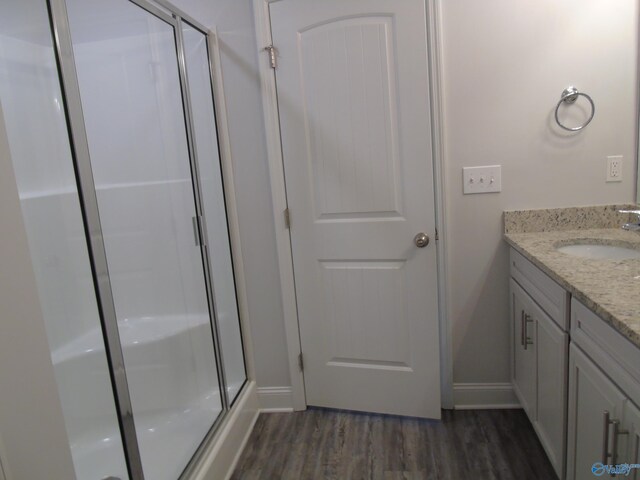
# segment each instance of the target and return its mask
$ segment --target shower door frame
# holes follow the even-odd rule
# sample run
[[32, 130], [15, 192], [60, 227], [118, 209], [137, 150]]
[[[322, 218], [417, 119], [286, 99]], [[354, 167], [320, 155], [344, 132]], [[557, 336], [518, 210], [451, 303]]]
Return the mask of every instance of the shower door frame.
[[[82, 106], [71, 35], [65, 0], [46, 0], [54, 43], [54, 47], [76, 179], [101, 323], [125, 458], [130, 480], [144, 480], [144, 475], [126, 372], [107, 260], [90, 157], [90, 153]], [[216, 106], [215, 72], [213, 62], [213, 32], [165, 0], [127, 0], [173, 27], [180, 87], [196, 217], [195, 228], [201, 253], [221, 401], [222, 409], [181, 474], [180, 479], [189, 478], [230, 411], [236, 399], [240, 398], [250, 381], [250, 365], [247, 361], [247, 333], [243, 327], [242, 302], [238, 289], [237, 264], [242, 262], [234, 255], [240, 246], [230, 238], [230, 249], [245, 371], [245, 380], [234, 401], [229, 402], [216, 308], [216, 303], [207, 234], [204, 223], [206, 219], [204, 210], [194, 132], [193, 118], [187, 73], [182, 26], [184, 22], [203, 34], [206, 40], [209, 72], [218, 141], [218, 150], [228, 234], [232, 237], [228, 205], [227, 176], [224, 168], [218, 114]]]

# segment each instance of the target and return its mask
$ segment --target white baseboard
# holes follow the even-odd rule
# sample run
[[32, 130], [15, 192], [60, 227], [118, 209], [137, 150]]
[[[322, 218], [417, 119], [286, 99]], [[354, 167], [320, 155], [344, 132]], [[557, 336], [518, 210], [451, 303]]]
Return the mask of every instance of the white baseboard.
[[259, 407], [255, 381], [251, 381], [242, 391], [229, 415], [224, 421], [212, 442], [210, 447], [191, 476], [192, 480], [217, 480], [230, 478], [249, 438], [259, 414]]
[[520, 403], [517, 398], [511, 383], [454, 383], [454, 409], [498, 409], [521, 408]]
[[[454, 383], [454, 409], [495, 409], [522, 408], [516, 396], [511, 383]], [[294, 410], [293, 405], [292, 391], [291, 387], [260, 387], [256, 389], [261, 412], [269, 413], [282, 412], [290, 412]]]
[[294, 410], [293, 405], [292, 387], [259, 387], [257, 390], [257, 394], [261, 412], [271, 413], [280, 412], [291, 412]]

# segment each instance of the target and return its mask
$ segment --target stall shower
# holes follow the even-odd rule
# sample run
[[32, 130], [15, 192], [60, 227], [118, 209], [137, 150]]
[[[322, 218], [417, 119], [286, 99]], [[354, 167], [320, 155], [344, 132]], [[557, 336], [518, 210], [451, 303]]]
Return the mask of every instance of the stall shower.
[[246, 375], [217, 133], [211, 63], [212, 51], [209, 31], [167, 4], [135, 0], [25, 0], [4, 2], [0, 22], [0, 114], [4, 115], [25, 224], [77, 479], [126, 478], [168, 480], [180, 478], [226, 414], [245, 383]]

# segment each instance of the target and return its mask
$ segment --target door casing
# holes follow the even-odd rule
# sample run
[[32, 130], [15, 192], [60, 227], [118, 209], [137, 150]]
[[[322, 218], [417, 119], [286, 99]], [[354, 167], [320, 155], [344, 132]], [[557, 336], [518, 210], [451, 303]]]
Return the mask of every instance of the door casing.
[[[279, 268], [289, 370], [291, 381], [291, 396], [293, 410], [306, 410], [306, 403], [303, 373], [299, 365], [299, 356], [301, 349], [290, 234], [283, 212], [288, 208], [277, 99], [275, 74], [265, 47], [273, 44], [269, 8], [270, 4], [281, 0], [253, 0], [257, 43], [259, 54], [259, 68], [267, 144], [267, 149]], [[453, 396], [453, 375], [451, 333], [451, 326], [448, 320], [449, 298], [447, 283], [446, 241], [447, 233], [445, 218], [445, 197], [444, 148], [441, 52], [441, 20], [439, 0], [425, 0], [427, 16], [429, 83], [431, 107], [432, 150], [433, 159], [436, 227], [438, 234], [437, 248], [440, 351], [441, 404], [443, 409], [452, 409], [454, 405]]]

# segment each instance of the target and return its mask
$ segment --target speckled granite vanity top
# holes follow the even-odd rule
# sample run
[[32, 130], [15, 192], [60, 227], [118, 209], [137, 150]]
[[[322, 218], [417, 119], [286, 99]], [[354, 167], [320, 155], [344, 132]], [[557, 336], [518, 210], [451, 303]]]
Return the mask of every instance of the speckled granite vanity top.
[[620, 225], [635, 220], [630, 215], [616, 213], [620, 209], [638, 208], [629, 205], [617, 206], [610, 206], [504, 212], [505, 238], [508, 243], [619, 332], [640, 348], [640, 259], [617, 260], [584, 258], [567, 254], [557, 250], [559, 246], [574, 244], [599, 244], [619, 246], [640, 250], [640, 233], [622, 230]]

